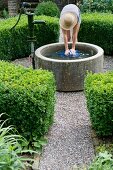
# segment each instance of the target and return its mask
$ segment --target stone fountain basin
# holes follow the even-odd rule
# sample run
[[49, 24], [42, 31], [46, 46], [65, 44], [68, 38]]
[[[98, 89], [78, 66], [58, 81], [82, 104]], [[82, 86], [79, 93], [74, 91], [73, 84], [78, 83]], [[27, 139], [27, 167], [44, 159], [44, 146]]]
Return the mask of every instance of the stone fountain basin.
[[[64, 60], [52, 59], [44, 56], [48, 52], [55, 52], [60, 50], [64, 50], [64, 43], [54, 43], [42, 46], [35, 51], [35, 65], [36, 69], [42, 68], [53, 72], [56, 80], [56, 87], [58, 91], [79, 91], [84, 89], [84, 80], [87, 73], [87, 71], [91, 71], [93, 73], [103, 72], [104, 52], [102, 48], [96, 45], [88, 43], [78, 42], [76, 44], [76, 49], [80, 51], [81, 50], [87, 51], [91, 50], [92, 54], [92, 56], [87, 58], [72, 60]], [[70, 49], [71, 47], [71, 43], [69, 43]]]

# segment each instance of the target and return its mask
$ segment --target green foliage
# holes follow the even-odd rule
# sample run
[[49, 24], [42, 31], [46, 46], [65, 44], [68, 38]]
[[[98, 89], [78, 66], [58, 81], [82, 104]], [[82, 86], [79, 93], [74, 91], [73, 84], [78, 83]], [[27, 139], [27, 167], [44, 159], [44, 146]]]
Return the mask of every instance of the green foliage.
[[5, 19], [9, 17], [9, 16], [8, 12], [5, 8], [2, 13], [3, 13], [3, 18], [5, 18]]
[[[14, 17], [10, 18], [0, 21], [0, 59], [5, 60], [11, 60], [17, 58], [24, 57], [28, 56], [31, 52], [30, 51], [30, 44], [27, 40], [27, 38], [29, 34], [28, 28], [27, 17], [23, 15], [18, 25], [11, 31], [10, 32], [11, 27], [13, 27], [17, 20], [17, 17]], [[105, 53], [105, 54], [112, 55], [113, 53], [113, 33], [112, 35], [113, 29], [113, 14], [95, 13], [89, 14], [91, 13], [84, 13], [86, 14], [82, 14], [82, 20], [78, 40], [82, 42], [86, 42], [98, 45], [104, 49]], [[45, 24], [39, 24], [35, 25], [34, 32], [35, 37], [36, 35], [36, 39], [35, 48], [37, 48], [43, 45], [56, 42], [58, 41], [59, 33], [59, 19], [54, 17], [44, 16], [35, 16], [34, 20], [43, 20], [47, 23]]]
[[113, 33], [112, 35], [113, 29], [113, 14], [103, 13], [84, 13], [86, 14], [82, 14], [82, 19], [81, 26], [79, 34], [78, 40], [82, 42], [86, 42], [90, 43], [95, 44], [103, 48], [106, 55], [112, 55], [113, 53]]
[[87, 169], [90, 170], [113, 170], [113, 159], [111, 154], [110, 154], [106, 151], [102, 153], [100, 152], [98, 156], [96, 156], [96, 157], [92, 163], [91, 164], [89, 168]]
[[[26, 166], [32, 166], [25, 161], [32, 161], [33, 163], [33, 159], [28, 158], [21, 154], [24, 153], [20, 144], [21, 143], [27, 143], [25, 139], [22, 136], [18, 135], [15, 134], [15, 128], [12, 126], [4, 127], [4, 124], [7, 122], [1, 120], [1, 116], [3, 116], [3, 114], [1, 114], [0, 117], [0, 170], [15, 170], [26, 169]], [[29, 150], [29, 151], [26, 152], [34, 152]]]
[[35, 13], [37, 15], [44, 15], [54, 17], [59, 17], [60, 15], [60, 11], [57, 5], [56, 4], [56, 3], [49, 1], [45, 2], [43, 2], [38, 4], [36, 8]]
[[102, 136], [106, 136], [113, 135], [113, 110], [112, 112], [113, 104], [113, 72], [108, 72], [104, 73], [96, 73], [94, 74], [90, 73], [86, 76], [84, 85], [86, 100], [87, 98], [87, 106], [90, 116], [93, 128], [96, 130], [97, 135]]
[[96, 153], [103, 152], [107, 151], [106, 150], [111, 154], [113, 155], [113, 144], [110, 144], [109, 142], [106, 144], [101, 144], [100, 146], [96, 147]]
[[83, 2], [84, 3], [80, 4], [80, 8], [82, 12], [111, 12], [112, 14], [113, 10], [113, 0], [106, 0], [108, 1], [104, 0], [99, 1], [101, 0], [83, 0]]
[[113, 158], [111, 154], [106, 151], [102, 152], [99, 152], [97, 156], [94, 157], [94, 159], [89, 166], [87, 165], [83, 165], [79, 166], [75, 165], [71, 168], [74, 170], [113, 170]]
[[40, 2], [49, 2], [47, 1], [55, 2], [55, 0], [40, 0]]
[[55, 82], [54, 77], [52, 73], [46, 70], [34, 70], [31, 68], [25, 68], [21, 66], [16, 66], [7, 62], [2, 62], [1, 60], [0, 65], [0, 113], [4, 112], [8, 114], [10, 119], [9, 119], [7, 123], [15, 126], [19, 133], [27, 139], [29, 145], [35, 146], [33, 142], [37, 142], [37, 141], [42, 145], [39, 141], [41, 137], [42, 137], [47, 133], [49, 128], [53, 122], [54, 109], [55, 99]]
[[[28, 56], [31, 52], [30, 51], [30, 43], [26, 40], [28, 40], [29, 32], [28, 27], [27, 18], [24, 14], [21, 18], [21, 19], [17, 26], [11, 31], [11, 29], [15, 24], [17, 21], [17, 17], [13, 17], [3, 20], [0, 21], [0, 59], [3, 60], [10, 60], [14, 59]], [[50, 43], [56, 42], [58, 39], [58, 29], [59, 31], [58, 19], [56, 18], [44, 16], [35, 16], [34, 20], [43, 20], [47, 23], [45, 24], [36, 24], [34, 30], [34, 34], [36, 37], [35, 49], [43, 45]]]

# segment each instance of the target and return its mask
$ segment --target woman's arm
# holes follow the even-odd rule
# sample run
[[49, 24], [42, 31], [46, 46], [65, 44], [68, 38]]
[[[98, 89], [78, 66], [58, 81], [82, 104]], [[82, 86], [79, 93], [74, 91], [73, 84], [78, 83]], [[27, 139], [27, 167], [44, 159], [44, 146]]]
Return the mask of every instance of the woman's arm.
[[80, 24], [79, 24], [75, 25], [75, 27], [73, 29], [72, 42], [72, 50], [75, 50], [75, 46], [77, 41], [79, 29], [80, 28]]
[[68, 55], [69, 54], [68, 41], [69, 37], [68, 36], [68, 31], [63, 29], [62, 30], [64, 40], [65, 50], [65, 55]]

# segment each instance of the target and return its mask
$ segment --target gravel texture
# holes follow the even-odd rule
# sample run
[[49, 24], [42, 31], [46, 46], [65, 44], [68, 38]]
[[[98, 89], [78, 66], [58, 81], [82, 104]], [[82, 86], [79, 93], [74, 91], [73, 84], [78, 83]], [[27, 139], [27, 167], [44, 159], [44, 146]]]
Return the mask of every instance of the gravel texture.
[[69, 170], [76, 164], [78, 164], [89, 163], [92, 159], [94, 155], [94, 152], [92, 140], [90, 134], [90, 123], [87, 111], [86, 112], [86, 107], [85, 98], [83, 92], [73, 92], [69, 93], [57, 92], [56, 95], [57, 100], [56, 104], [55, 113], [54, 123], [49, 133], [48, 138], [48, 143], [44, 149], [40, 162], [39, 170]]
[[105, 56], [104, 59], [104, 71], [113, 70], [113, 56]]
[[[37, 169], [42, 170], [72, 170], [74, 165], [89, 164], [93, 158], [94, 156], [94, 149], [93, 142], [91, 136], [91, 126], [86, 106], [86, 102], [85, 97], [83, 92], [56, 92], [56, 103], [55, 112], [54, 123], [50, 130], [48, 134], [48, 143], [44, 148], [40, 159], [39, 168], [37, 166]], [[104, 71], [111, 70], [113, 69], [113, 57], [111, 56], [105, 56], [104, 63]], [[31, 64], [28, 58], [25, 59], [15, 60], [14, 63], [19, 64], [21, 64], [27, 67], [31, 66]]]

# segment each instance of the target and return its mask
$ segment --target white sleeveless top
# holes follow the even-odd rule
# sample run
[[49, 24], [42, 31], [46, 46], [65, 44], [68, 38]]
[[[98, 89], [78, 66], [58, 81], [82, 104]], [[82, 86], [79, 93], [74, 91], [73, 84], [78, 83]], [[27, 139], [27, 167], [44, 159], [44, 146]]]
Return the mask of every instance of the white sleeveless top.
[[76, 15], [78, 19], [78, 23], [80, 24], [81, 22], [80, 11], [78, 7], [75, 5], [73, 4], [69, 4], [65, 6], [64, 7], [61, 12], [60, 16], [62, 16], [64, 13], [71, 12]]

